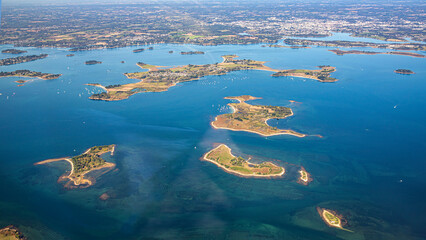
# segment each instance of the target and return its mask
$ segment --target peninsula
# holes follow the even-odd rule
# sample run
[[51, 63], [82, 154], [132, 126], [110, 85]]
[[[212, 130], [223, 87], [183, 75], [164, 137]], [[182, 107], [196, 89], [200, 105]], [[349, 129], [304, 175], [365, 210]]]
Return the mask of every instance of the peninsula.
[[274, 164], [270, 162], [265, 162], [258, 164], [254, 164], [250, 163], [242, 157], [237, 157], [232, 154], [230, 148], [224, 144], [220, 144], [220, 145], [207, 153], [203, 156], [203, 160], [213, 163], [227, 172], [238, 176], [245, 177], [279, 177], [284, 175], [285, 169]]
[[395, 55], [399, 55], [415, 57], [423, 58], [426, 57], [426, 56], [421, 54], [409, 52], [399, 52], [395, 51], [389, 52], [379, 52], [367, 51], [351, 50], [347, 51], [336, 49], [332, 50], [328, 50], [338, 55], [353, 54], [372, 55], [382, 54]]
[[323, 221], [330, 227], [339, 228], [339, 229], [351, 232], [353, 232], [353, 231], [343, 228], [343, 225], [346, 224], [346, 221], [334, 211], [327, 209], [318, 207], [316, 208]]
[[4, 49], [6, 50], [2, 50], [1, 53], [14, 54], [19, 54], [26, 53], [28, 52], [24, 50], [12, 49]]
[[[285, 76], [304, 77], [314, 79], [321, 81], [330, 81], [332, 80], [326, 80], [331, 72], [335, 71], [335, 67], [325, 67], [320, 70], [284, 70], [282, 71], [270, 68], [264, 65], [266, 62], [244, 59], [234, 59], [239, 56], [233, 55], [224, 55], [221, 63], [198, 65], [194, 65], [190, 64], [171, 68], [159, 69], [160, 66], [156, 66], [143, 63], [137, 63], [138, 66], [149, 71], [130, 73], [124, 73], [129, 79], [139, 79], [140, 82], [121, 85], [113, 85], [117, 87], [108, 88], [106, 92], [94, 94], [88, 98], [95, 100], [114, 101], [126, 99], [134, 94], [144, 92], [161, 92], [166, 91], [171, 87], [179, 83], [197, 80], [203, 77], [213, 75], [223, 75], [233, 71], [246, 70], [262, 70], [276, 72], [280, 76]], [[333, 79], [332, 81], [337, 81], [337, 79]], [[324, 77], [324, 80], [319, 79]], [[299, 73], [301, 71], [304, 73]]]
[[4, 66], [17, 64], [22, 63], [39, 60], [40, 59], [46, 58], [48, 55], [49, 54], [39, 54], [41, 55], [36, 55], [20, 56], [12, 58], [0, 59], [0, 66]]
[[17, 71], [9, 72], [0, 72], [0, 77], [33, 77], [38, 78], [44, 80], [51, 80], [59, 78], [62, 74], [55, 74], [36, 72], [28, 70], [15, 70]]
[[301, 168], [299, 171], [300, 176], [298, 180], [298, 183], [302, 184], [306, 186], [307, 185], [313, 180], [310, 175], [305, 169], [306, 168], [302, 167]]
[[239, 103], [229, 103], [228, 105], [233, 109], [233, 113], [225, 114], [217, 116], [211, 124], [214, 129], [225, 129], [235, 131], [243, 131], [255, 133], [264, 136], [270, 136], [286, 134], [304, 138], [307, 135], [290, 130], [285, 130], [270, 126], [266, 123], [270, 119], [282, 119], [294, 115], [290, 108], [278, 106], [273, 106], [251, 105], [246, 103], [246, 101], [258, 99], [262, 99], [247, 95], [242, 96], [232, 97], [226, 97], [225, 99], [237, 100]]
[[301, 77], [306, 78], [317, 80], [321, 82], [335, 82], [338, 80], [335, 78], [330, 77], [331, 73], [336, 71], [336, 69], [337, 68], [326, 65], [321, 65], [323, 66], [317, 66], [321, 69], [317, 70], [308, 70], [300, 69], [284, 70], [274, 73], [272, 76], [276, 77], [283, 76]]
[[33, 165], [39, 165], [53, 162], [62, 161], [68, 161], [71, 165], [71, 170], [69, 174], [66, 174], [60, 177], [58, 181], [65, 180], [69, 180], [64, 186], [68, 188], [82, 187], [80, 188], [88, 187], [94, 184], [94, 179], [89, 179], [86, 175], [91, 172], [97, 170], [109, 170], [115, 167], [114, 163], [107, 162], [100, 156], [110, 151], [113, 156], [115, 148], [115, 145], [106, 145], [104, 146], [97, 146], [90, 148], [80, 155], [71, 158], [69, 157], [50, 159], [38, 162]]
[[412, 74], [413, 74], [415, 73], [411, 70], [407, 69], [398, 69], [394, 71], [395, 73], [407, 75]]

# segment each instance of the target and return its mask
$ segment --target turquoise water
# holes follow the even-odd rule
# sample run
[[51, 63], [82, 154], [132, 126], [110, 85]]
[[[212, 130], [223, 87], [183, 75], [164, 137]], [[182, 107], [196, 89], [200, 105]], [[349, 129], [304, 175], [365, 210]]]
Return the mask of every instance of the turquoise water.
[[[74, 57], [64, 57], [70, 53], [63, 49], [24, 48], [30, 53], [49, 53], [49, 58], [23, 64], [0, 67], [0, 72], [20, 69], [63, 74], [61, 78], [49, 81], [35, 80], [20, 87], [13, 81], [24, 78], [0, 78], [0, 178], [0, 225], [16, 224], [32, 239], [343, 239], [426, 239], [424, 214], [426, 210], [423, 200], [426, 196], [425, 185], [426, 123], [426, 65], [425, 59], [393, 55], [352, 55], [338, 56], [322, 47], [307, 49], [287, 49], [263, 48], [259, 45], [239, 46], [231, 45], [208, 47], [185, 45], [154, 45], [154, 50], [136, 54], [129, 48], [77, 52]], [[236, 54], [243, 58], [266, 61], [268, 66], [281, 69], [306, 68], [327, 64], [338, 67], [333, 76], [340, 80], [335, 83], [321, 83], [313, 80], [287, 77], [273, 78], [268, 71], [240, 71], [221, 76], [208, 76], [200, 80], [177, 85], [166, 92], [137, 94], [126, 100], [115, 102], [91, 101], [87, 97], [101, 90], [83, 84], [96, 82], [104, 85], [133, 82], [122, 74], [141, 70], [135, 64], [140, 61], [155, 65], [170, 66], [188, 64], [204, 64], [218, 62], [224, 54]], [[216, 115], [230, 112], [224, 97], [247, 94], [264, 98], [251, 103], [258, 104], [288, 106], [294, 110], [295, 115], [285, 120], [269, 120], [271, 125], [310, 134], [321, 134], [325, 138], [284, 136], [263, 137], [250, 133], [211, 129], [210, 122]], [[95, 185], [87, 189], [66, 190], [56, 181], [69, 167], [65, 162], [39, 166], [32, 164], [45, 159], [76, 155], [94, 145], [117, 144], [116, 155], [107, 158], [117, 164], [117, 169], [98, 178]], [[278, 179], [249, 179], [230, 175], [199, 158], [216, 143], [226, 143], [237, 154], [254, 156], [255, 161], [268, 160], [287, 168], [286, 177]], [[322, 221], [315, 210], [316, 206], [330, 208], [345, 216], [353, 233], [329, 228]], [[296, 184], [298, 166], [304, 166], [315, 180], [308, 186]], [[204, 50], [206, 55], [180, 56], [179, 51]], [[417, 73], [409, 76], [394, 74], [396, 68], [408, 68]], [[88, 66], [83, 63], [88, 60], [100, 60], [103, 64]], [[98, 199], [105, 191], [112, 197], [107, 202]], [[11, 46], [0, 46], [1, 51]], [[1, 59], [11, 55], [1, 54]]]

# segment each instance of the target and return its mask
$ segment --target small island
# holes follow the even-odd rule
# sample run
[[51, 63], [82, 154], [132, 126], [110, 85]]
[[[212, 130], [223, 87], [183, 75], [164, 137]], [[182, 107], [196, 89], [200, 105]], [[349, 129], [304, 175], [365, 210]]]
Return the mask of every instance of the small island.
[[134, 48], [133, 53], [139, 53], [144, 51], [146, 49], [143, 48], [139, 48], [141, 49], [135, 49]]
[[285, 48], [296, 49], [307, 48], [311, 48], [307, 46], [298, 46], [294, 45], [290, 46], [284, 45], [270, 44], [272, 45], [262, 45], [262, 47], [267, 47], [265, 46], [272, 48]]
[[[223, 62], [214, 64], [196, 65], [191, 64], [187, 65], [170, 68], [158, 69], [161, 67], [143, 63], [137, 63], [138, 66], [149, 71], [130, 73], [124, 73], [128, 78], [141, 80], [139, 82], [120, 85], [119, 87], [108, 88], [106, 92], [94, 94], [88, 98], [93, 100], [116, 101], [126, 99], [135, 94], [145, 92], [161, 92], [166, 91], [171, 87], [179, 83], [197, 80], [205, 76], [218, 75], [224, 75], [230, 72], [244, 70], [264, 70], [279, 73], [274, 76], [287, 76], [302, 77], [314, 79], [321, 81], [332, 81], [319, 79], [328, 77], [331, 72], [335, 71], [335, 68], [326, 66], [320, 70], [287, 70], [290, 72], [283, 72], [284, 70], [278, 70], [265, 66], [265, 62], [246, 59], [234, 59], [239, 56], [233, 55], [226, 55], [221, 58], [223, 58]], [[337, 81], [337, 79], [329, 78], [333, 81]]]
[[332, 50], [329, 50], [329, 51], [341, 56], [345, 55], [346, 54], [351, 54], [370, 55], [384, 54], [393, 55], [399, 55], [415, 57], [422, 58], [426, 57], [426, 56], [421, 54], [409, 52], [400, 52], [396, 51], [388, 52], [379, 52], [367, 51], [351, 50], [347, 51], [336, 49]]
[[40, 165], [53, 162], [62, 161], [68, 161], [71, 165], [71, 170], [69, 174], [66, 174], [60, 177], [58, 181], [67, 180], [69, 181], [65, 184], [65, 188], [73, 188], [78, 187], [83, 188], [88, 187], [94, 184], [94, 179], [89, 179], [86, 175], [91, 172], [97, 170], [107, 170], [103, 173], [115, 167], [114, 163], [107, 162], [100, 156], [110, 151], [113, 156], [115, 148], [115, 145], [107, 145], [103, 146], [97, 146], [90, 148], [80, 155], [71, 158], [69, 157], [50, 159], [38, 162], [33, 165]]
[[334, 211], [328, 209], [317, 207], [317, 211], [325, 223], [330, 227], [339, 228], [339, 229], [351, 232], [353, 231], [343, 228], [343, 225], [347, 224], [346, 220], [341, 216], [340, 216]]
[[1, 53], [14, 54], [19, 54], [26, 53], [28, 52], [24, 50], [12, 49], [6, 49], [1, 51], [3, 52]]
[[227, 172], [234, 174], [238, 176], [247, 177], [279, 177], [284, 175], [285, 169], [270, 162], [265, 162], [258, 164], [254, 164], [250, 163], [242, 157], [237, 157], [232, 154], [230, 148], [224, 144], [220, 144], [220, 145], [207, 153], [203, 156], [203, 160], [213, 163]]
[[299, 171], [300, 176], [298, 180], [298, 183], [306, 186], [313, 180], [311, 177], [311, 175], [306, 171], [304, 167], [301, 167], [301, 169]]
[[4, 66], [11, 65], [28, 62], [33, 61], [34, 61], [48, 57], [48, 54], [39, 54], [41, 55], [37, 55], [21, 56], [12, 58], [0, 59], [0, 66]]
[[412, 74], [413, 74], [415, 73], [411, 70], [407, 69], [398, 69], [394, 71], [395, 73], [407, 75]]
[[270, 126], [266, 123], [270, 119], [283, 119], [293, 115], [292, 111], [290, 108], [278, 106], [273, 106], [251, 105], [246, 103], [246, 101], [258, 99], [262, 99], [253, 96], [245, 95], [244, 96], [232, 97], [227, 97], [224, 99], [231, 99], [236, 100], [239, 102], [227, 104], [233, 109], [233, 113], [218, 115], [211, 124], [214, 129], [225, 129], [235, 131], [243, 131], [255, 133], [264, 136], [270, 136], [286, 134], [304, 138], [306, 134], [299, 133], [292, 130], [285, 130]]
[[59, 78], [62, 74], [55, 74], [36, 72], [28, 70], [15, 70], [17, 71], [9, 72], [0, 72], [0, 77], [33, 77], [38, 78], [44, 80], [51, 80]]
[[28, 81], [30, 80], [18, 80], [14, 82], [22, 84], [27, 82]]
[[18, 228], [12, 225], [10, 225], [0, 229], [0, 239], [3, 240], [27, 240], [27, 238], [20, 232]]
[[88, 65], [102, 64], [102, 62], [100, 61], [92, 60], [88, 60], [90, 61], [86, 61], [85, 64]]
[[312, 79], [317, 80], [321, 82], [335, 82], [338, 80], [335, 78], [330, 77], [331, 73], [336, 71], [336, 69], [337, 68], [326, 65], [321, 65], [323, 66], [317, 66], [321, 69], [317, 70], [309, 70], [299, 69], [285, 70], [274, 73], [272, 76], [276, 77], [285, 76], [300, 77]]
[[173, 54], [175, 52], [171, 50], [172, 51], [167, 52], [170, 54]]
[[205, 52], [199, 51], [190, 51], [186, 52], [182, 52], [179, 54], [184, 55], [198, 55], [196, 54], [200, 55], [205, 54]]

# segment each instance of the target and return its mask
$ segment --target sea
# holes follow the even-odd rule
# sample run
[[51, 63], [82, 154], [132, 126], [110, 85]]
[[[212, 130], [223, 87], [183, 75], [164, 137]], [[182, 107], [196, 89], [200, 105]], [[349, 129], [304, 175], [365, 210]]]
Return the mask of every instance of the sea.
[[[14, 224], [29, 239], [244, 239], [330, 240], [339, 239], [357, 240], [426, 239], [426, 204], [426, 58], [394, 55], [337, 55], [329, 51], [335, 48], [319, 47], [300, 49], [262, 47], [263, 44], [206, 46], [170, 44], [154, 44], [154, 49], [138, 53], [131, 51], [142, 46], [75, 52], [73, 57], [66, 57], [69, 49], [53, 48], [19, 48], [31, 54], [50, 54], [46, 59], [14, 65], [0, 67], [0, 71], [29, 70], [63, 75], [55, 80], [15, 77], [0, 78], [0, 227]], [[191, 64], [209, 64], [223, 61], [221, 55], [236, 54], [239, 58], [266, 61], [266, 66], [277, 69], [316, 69], [320, 65], [330, 65], [338, 68], [331, 76], [337, 78], [337, 83], [323, 83], [310, 79], [291, 77], [271, 77], [272, 72], [256, 70], [237, 71], [220, 76], [207, 76], [198, 80], [179, 84], [162, 93], [138, 93], [125, 100], [109, 102], [89, 100], [89, 96], [104, 90], [84, 84], [97, 83], [104, 85], [131, 83], [137, 81], [126, 78], [123, 73], [145, 71], [136, 66], [137, 62], [170, 67]], [[215, 129], [209, 124], [218, 115], [232, 112], [224, 96], [250, 95], [263, 98], [247, 103], [290, 107], [295, 115], [285, 119], [267, 121], [271, 126], [293, 130], [310, 135], [303, 138], [287, 135], [265, 137], [252, 133]], [[114, 156], [104, 156], [107, 161], [116, 163], [116, 168], [96, 178], [96, 183], [88, 188], [66, 189], [57, 179], [71, 170], [66, 161], [40, 165], [33, 164], [46, 159], [80, 155], [91, 146], [117, 144]], [[283, 178], [244, 178], [225, 172], [213, 164], [201, 160], [202, 155], [221, 142], [231, 147], [234, 155], [242, 156], [254, 163], [270, 161], [287, 169]], [[316, 207], [330, 209], [344, 219], [346, 231], [326, 226], [317, 212]], [[297, 183], [298, 172], [302, 166], [311, 174], [313, 181], [307, 186]], [[340, 32], [325, 40], [361, 40]], [[395, 74], [394, 70], [402, 68], [414, 71], [413, 75]], [[181, 55], [180, 51], [204, 51], [205, 55]], [[84, 65], [87, 60], [103, 61], [96, 65]], [[356, 50], [391, 51], [383, 49], [351, 48]], [[20, 87], [15, 80], [31, 80]], [[110, 197], [106, 201], [98, 198], [105, 193]], [[12, 45], [1, 45], [0, 50], [9, 49]], [[9, 54], [0, 54], [0, 58], [14, 57]]]

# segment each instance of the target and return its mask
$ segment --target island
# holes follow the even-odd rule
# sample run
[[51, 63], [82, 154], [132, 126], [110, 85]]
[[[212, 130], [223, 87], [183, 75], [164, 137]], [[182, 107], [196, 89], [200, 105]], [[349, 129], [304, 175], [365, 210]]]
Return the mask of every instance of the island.
[[27, 82], [30, 80], [18, 80], [14, 82], [22, 84]]
[[15, 70], [17, 71], [9, 72], [0, 72], [0, 77], [33, 77], [38, 78], [44, 80], [51, 80], [59, 78], [62, 74], [55, 74], [36, 72], [28, 70]]
[[33, 61], [46, 58], [49, 55], [47, 54], [42, 54], [38, 55], [34, 55], [22, 56], [12, 58], [0, 59], [0, 66], [12, 65], [22, 63]]
[[370, 42], [352, 41], [346, 41], [334, 40], [330, 41], [324, 40], [315, 40], [301, 39], [289, 38], [284, 40], [284, 44], [295, 46], [312, 46], [335, 47], [344, 47], [348, 48], [357, 47], [361, 47], [378, 48], [382, 49], [403, 50], [409, 50], [422, 51], [426, 50], [426, 44], [416, 43], [374, 43]]
[[[287, 73], [265, 66], [265, 62], [246, 59], [234, 59], [239, 56], [233, 55], [226, 55], [221, 58], [223, 58], [223, 62], [219, 63], [200, 65], [192, 65], [192, 64], [170, 68], [161, 69], [157, 66], [143, 63], [137, 63], [138, 66], [149, 71], [130, 73], [124, 73], [128, 78], [141, 80], [139, 82], [126, 84], [111, 88], [104, 92], [88, 97], [93, 100], [116, 101], [126, 99], [134, 94], [144, 92], [161, 92], [166, 91], [171, 87], [179, 83], [197, 80], [203, 77], [213, 75], [223, 75], [233, 71], [246, 70], [262, 70], [280, 73], [278, 76], [285, 76], [304, 77], [314, 79], [321, 81], [332, 81], [319, 79], [320, 76], [327, 76], [336, 69], [332, 67], [326, 67], [320, 70], [291, 70]], [[307, 72], [307, 74], [301, 74], [297, 71]], [[332, 80], [337, 82], [337, 79]]]
[[143, 48], [139, 48], [141, 49], [137, 49], [133, 50], [133, 53], [137, 53], [142, 52], [146, 49]]
[[343, 225], [347, 224], [346, 220], [341, 216], [340, 216], [334, 211], [328, 209], [317, 207], [317, 211], [325, 223], [330, 227], [339, 228], [339, 229], [351, 232], [353, 231], [343, 228]]
[[190, 51], [186, 52], [182, 52], [179, 54], [184, 55], [195, 55], [193, 54], [198, 55], [196, 54], [200, 55], [205, 54], [205, 52], [199, 51]]
[[167, 52], [170, 54], [173, 54], [175, 52], [171, 50], [172, 51]]
[[281, 45], [275, 44], [271, 44], [269, 45], [262, 45], [261, 47], [279, 48], [285, 48], [296, 49], [305, 48], [309, 48], [311, 47], [305, 46], [297, 46], [293, 45], [291, 46]]
[[276, 77], [285, 76], [300, 77], [312, 79], [317, 80], [321, 82], [335, 82], [338, 80], [335, 78], [330, 77], [331, 73], [336, 71], [336, 69], [337, 68], [326, 65], [321, 65], [323, 66], [317, 66], [321, 69], [317, 70], [309, 70], [299, 69], [285, 70], [274, 73], [272, 76]]
[[395, 73], [407, 75], [412, 74], [413, 74], [415, 73], [411, 70], [407, 69], [398, 69], [394, 71]]
[[299, 183], [306, 186], [313, 180], [311, 177], [311, 175], [307, 172], [303, 166], [302, 166], [300, 170], [299, 171], [300, 176], [298, 180], [298, 184]]
[[426, 56], [421, 54], [409, 52], [400, 52], [396, 51], [386, 52], [379, 52], [367, 51], [351, 50], [347, 51], [336, 49], [332, 50], [329, 50], [329, 51], [341, 56], [347, 54], [354, 54], [371, 55], [384, 54], [395, 55], [399, 55], [415, 57], [423, 58], [426, 57]]
[[233, 113], [218, 115], [211, 124], [214, 129], [225, 129], [235, 131], [243, 131], [255, 133], [264, 136], [270, 136], [286, 134], [304, 138], [306, 134], [299, 133], [292, 130], [285, 130], [270, 126], [266, 123], [270, 119], [283, 119], [293, 115], [292, 109], [286, 107], [276, 106], [251, 105], [245, 102], [247, 101], [254, 100], [259, 98], [247, 95], [232, 97], [225, 97], [225, 99], [237, 100], [239, 103], [229, 103], [228, 105], [233, 109]]
[[14, 54], [19, 54], [26, 53], [28, 52], [24, 50], [12, 49], [4, 49], [6, 50], [2, 50], [1, 53]]
[[3, 240], [27, 240], [27, 238], [20, 232], [18, 228], [12, 225], [10, 225], [0, 229], [0, 239]]
[[86, 61], [85, 64], [88, 65], [102, 64], [102, 62], [100, 61], [92, 60], [88, 60], [90, 61]]
[[61, 161], [65, 161], [69, 162], [71, 166], [71, 170], [69, 174], [65, 174], [58, 179], [58, 181], [68, 181], [64, 186], [69, 189], [78, 187], [85, 188], [90, 186], [94, 184], [95, 180], [86, 176], [89, 173], [96, 170], [104, 170], [103, 174], [104, 173], [114, 168], [116, 164], [109, 162], [107, 162], [100, 156], [110, 151], [113, 156], [115, 148], [115, 145], [106, 145], [104, 146], [98, 146], [92, 147], [88, 149], [82, 154], [77, 156], [52, 159], [41, 161], [34, 164], [35, 165], [40, 165], [53, 162]]
[[238, 176], [245, 177], [259, 177], [263, 178], [278, 177], [283, 176], [285, 172], [285, 169], [270, 162], [265, 162], [258, 164], [249, 163], [248, 161], [241, 157], [237, 157], [231, 154], [231, 150], [228, 146], [224, 144], [220, 144], [220, 145], [207, 153], [203, 156], [203, 160], [210, 162], [216, 165], [227, 172]]

